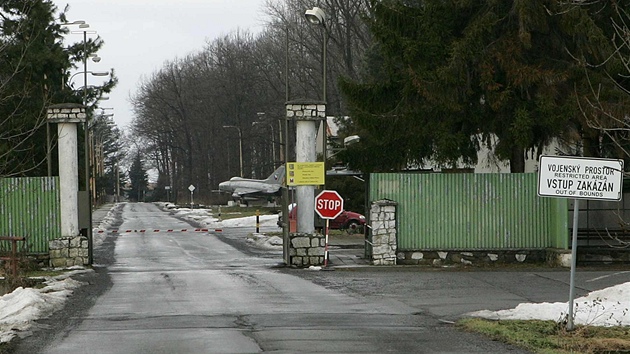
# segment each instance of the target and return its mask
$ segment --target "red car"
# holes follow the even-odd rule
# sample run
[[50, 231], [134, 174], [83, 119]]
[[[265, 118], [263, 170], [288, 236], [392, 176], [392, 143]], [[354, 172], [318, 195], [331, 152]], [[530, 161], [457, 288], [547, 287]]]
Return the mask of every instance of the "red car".
[[[329, 221], [329, 229], [344, 229], [350, 231], [358, 230], [363, 228], [366, 222], [366, 220], [364, 216], [358, 213], [344, 210], [339, 216]], [[290, 222], [296, 220], [297, 206], [290, 208], [289, 217]], [[316, 227], [323, 227], [322, 219], [316, 214], [315, 215], [316, 219], [315, 223]], [[282, 213], [280, 213], [277, 224], [280, 227], [282, 227]]]

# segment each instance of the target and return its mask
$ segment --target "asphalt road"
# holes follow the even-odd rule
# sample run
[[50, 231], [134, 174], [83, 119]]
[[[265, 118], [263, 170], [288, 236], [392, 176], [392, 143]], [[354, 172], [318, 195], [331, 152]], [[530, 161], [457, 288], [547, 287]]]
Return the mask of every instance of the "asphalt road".
[[[77, 352], [110, 353], [250, 353], [263, 352], [286, 353], [308, 352], [314, 353], [527, 353], [522, 350], [457, 330], [451, 322], [474, 310], [510, 308], [522, 302], [567, 301], [569, 270], [530, 269], [490, 270], [463, 270], [408, 267], [360, 267], [331, 271], [315, 271], [279, 267], [283, 256], [279, 252], [251, 248], [245, 239], [250, 229], [224, 229], [222, 233], [131, 233], [109, 237], [95, 251], [96, 274], [83, 279], [91, 283], [77, 291], [64, 310], [40, 322], [43, 328], [24, 340], [16, 342], [16, 353], [64, 353]], [[121, 229], [182, 229], [190, 226], [151, 204], [126, 204], [121, 216]], [[578, 295], [630, 280], [630, 274], [624, 271], [578, 270]]]

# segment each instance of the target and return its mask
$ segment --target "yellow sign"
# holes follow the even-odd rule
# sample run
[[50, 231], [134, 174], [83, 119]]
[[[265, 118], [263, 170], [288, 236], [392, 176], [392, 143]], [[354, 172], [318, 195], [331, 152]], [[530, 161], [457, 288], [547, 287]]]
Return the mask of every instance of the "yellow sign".
[[310, 185], [325, 185], [325, 169], [324, 162], [287, 162], [287, 186]]

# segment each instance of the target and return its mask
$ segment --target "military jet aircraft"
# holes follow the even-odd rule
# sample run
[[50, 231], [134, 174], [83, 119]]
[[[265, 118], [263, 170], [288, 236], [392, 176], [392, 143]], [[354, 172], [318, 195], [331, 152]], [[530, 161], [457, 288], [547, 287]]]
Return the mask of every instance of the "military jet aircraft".
[[263, 180], [242, 178], [243, 177], [232, 177], [230, 180], [219, 183], [219, 191], [224, 192], [229, 192], [234, 199], [238, 199], [242, 201], [253, 200], [272, 197], [276, 197], [281, 195], [281, 187], [285, 172], [285, 168], [283, 164], [270, 175], [270, 176]]

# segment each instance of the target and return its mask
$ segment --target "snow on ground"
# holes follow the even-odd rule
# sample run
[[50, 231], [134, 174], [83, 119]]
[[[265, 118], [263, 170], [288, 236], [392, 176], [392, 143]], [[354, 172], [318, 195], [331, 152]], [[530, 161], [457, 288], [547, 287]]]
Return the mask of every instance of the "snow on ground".
[[[50, 277], [45, 280], [43, 288], [19, 288], [11, 293], [0, 297], [0, 342], [6, 342], [17, 336], [28, 336], [37, 319], [44, 318], [63, 307], [64, 302], [81, 283], [70, 278], [74, 274], [93, 271], [88, 269], [74, 268], [70, 272], [54, 277]], [[605, 326], [630, 325], [630, 312], [628, 311], [630, 294], [630, 283], [626, 283], [593, 292], [574, 301], [575, 324], [584, 324], [596, 326]], [[560, 321], [565, 319], [568, 311], [568, 303], [523, 303], [514, 308], [497, 311], [486, 310], [469, 313], [469, 316], [503, 320], [516, 319], [535, 319]], [[172, 205], [164, 203], [161, 207], [173, 209], [176, 216], [194, 221], [205, 228], [217, 229], [228, 227], [255, 226], [255, 216], [223, 220], [213, 216], [208, 209], [177, 209]], [[247, 240], [255, 247], [277, 249], [282, 247], [282, 238], [275, 236], [267, 237], [266, 235], [253, 233]], [[110, 211], [94, 230], [94, 245], [100, 244], [105, 236], [98, 230], [107, 230], [114, 222], [114, 212]], [[278, 217], [274, 215], [261, 215], [260, 226], [275, 226]]]
[[37, 325], [33, 322], [37, 319], [47, 317], [56, 311], [62, 308], [67, 298], [72, 294], [72, 290], [84, 284], [69, 278], [73, 275], [84, 272], [92, 272], [92, 270], [77, 268], [58, 276], [48, 277], [44, 282], [44, 287], [39, 289], [33, 288], [26, 288], [20, 287], [10, 293], [0, 297], [0, 343], [9, 341], [17, 336], [24, 337], [30, 335], [31, 328]]
[[117, 213], [116, 210], [118, 208], [122, 208], [124, 205], [119, 203], [114, 206], [102, 219], [93, 229], [93, 247], [97, 247], [103, 242], [107, 235], [105, 232], [115, 223], [116, 219], [115, 217]]
[[[227, 227], [250, 227], [255, 228], [256, 224], [256, 216], [252, 216], [236, 218], [222, 219], [218, 215], [220, 211], [218, 210], [199, 209], [179, 208], [175, 210], [175, 206], [171, 204], [161, 203], [162, 207], [173, 210], [174, 215], [180, 218], [193, 221], [198, 224], [203, 228], [218, 230]], [[252, 246], [263, 249], [272, 250], [278, 250], [282, 249], [282, 238], [277, 236], [268, 236], [262, 233], [253, 233], [245, 240]], [[259, 215], [259, 227], [273, 227], [277, 228], [278, 215]], [[280, 231], [279, 227], [277, 230]]]
[[[625, 326], [630, 325], [630, 313], [629, 309], [630, 301], [630, 283], [624, 283], [615, 286], [592, 292], [585, 296], [574, 300], [574, 324], [579, 325], [606, 326]], [[555, 303], [523, 303], [512, 309], [493, 311], [485, 310], [469, 313], [468, 316], [497, 320], [531, 320], [535, 319], [542, 320], [562, 321], [566, 320], [569, 307], [568, 302], [557, 302]]]
[[[45, 318], [62, 308], [67, 298], [72, 295], [73, 290], [84, 284], [72, 279], [71, 276], [81, 273], [93, 272], [93, 270], [80, 267], [71, 267], [63, 274], [53, 277], [44, 277], [43, 288], [20, 287], [8, 294], [0, 296], [0, 343], [7, 342], [18, 336], [22, 338], [31, 334], [31, 328], [37, 328], [36, 319]], [[101, 245], [107, 234], [97, 232], [107, 230], [115, 221], [115, 213], [113, 208], [93, 230], [93, 238], [94, 246]]]

